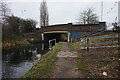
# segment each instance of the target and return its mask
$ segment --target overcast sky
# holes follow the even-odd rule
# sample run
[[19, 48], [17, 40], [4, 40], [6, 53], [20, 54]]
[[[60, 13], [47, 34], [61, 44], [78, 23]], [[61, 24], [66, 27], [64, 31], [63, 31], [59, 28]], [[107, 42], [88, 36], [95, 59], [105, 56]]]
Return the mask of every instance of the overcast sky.
[[[80, 12], [88, 8], [95, 8], [95, 12], [99, 17], [100, 20], [101, 16], [101, 2], [102, 0], [83, 0], [85, 1], [77, 0], [47, 0], [48, 9], [49, 13], [49, 23], [50, 25], [59, 24], [73, 23], [77, 22], [77, 20], [76, 19]], [[7, 3], [8, 1], [8, 5], [14, 15], [25, 19], [28, 18], [29, 18], [33, 19], [39, 23], [40, 21], [39, 22], [40, 14], [40, 2], [43, 0], [6, 0]], [[108, 22], [106, 23], [111, 23], [115, 21], [115, 19], [118, 15], [118, 4], [116, 4], [114, 8], [112, 10], [110, 9], [114, 6], [115, 2], [120, 1], [118, 0], [103, 0], [103, 22], [104, 21]]]

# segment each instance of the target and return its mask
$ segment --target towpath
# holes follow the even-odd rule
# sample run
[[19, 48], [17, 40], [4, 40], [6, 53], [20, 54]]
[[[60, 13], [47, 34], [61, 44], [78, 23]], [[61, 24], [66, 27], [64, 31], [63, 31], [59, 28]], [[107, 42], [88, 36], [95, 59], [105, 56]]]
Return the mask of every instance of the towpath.
[[77, 52], [70, 52], [70, 49], [68, 48], [67, 43], [62, 43], [62, 47], [60, 52], [57, 53], [57, 56], [58, 58], [52, 71], [52, 78], [77, 78], [82, 75], [79, 74], [78, 68], [77, 70], [76, 62]]

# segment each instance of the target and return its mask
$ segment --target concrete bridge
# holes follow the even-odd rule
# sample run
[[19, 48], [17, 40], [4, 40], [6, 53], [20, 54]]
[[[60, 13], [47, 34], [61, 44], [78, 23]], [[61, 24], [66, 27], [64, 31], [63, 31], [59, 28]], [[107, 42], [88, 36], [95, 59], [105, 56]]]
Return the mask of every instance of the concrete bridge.
[[96, 31], [105, 30], [106, 28], [106, 22], [100, 22], [97, 24], [75, 24], [69, 23], [67, 24], [53, 25], [43, 27], [38, 30], [41, 34], [42, 38], [42, 40], [43, 40], [47, 41], [52, 39], [56, 39], [57, 41], [58, 42], [62, 40], [61, 37], [62, 34], [66, 34], [67, 38], [66, 42], [67, 40], [69, 42], [75, 40], [86, 35]]

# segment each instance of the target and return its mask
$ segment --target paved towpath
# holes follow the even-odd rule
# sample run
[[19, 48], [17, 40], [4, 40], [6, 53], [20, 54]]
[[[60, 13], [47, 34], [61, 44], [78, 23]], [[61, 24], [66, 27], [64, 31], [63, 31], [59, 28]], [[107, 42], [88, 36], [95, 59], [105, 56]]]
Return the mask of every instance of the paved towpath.
[[57, 53], [58, 60], [56, 62], [54, 67], [52, 71], [52, 78], [78, 78], [80, 75], [77, 68], [76, 63], [77, 52], [70, 52], [70, 50], [67, 45], [67, 43], [62, 43], [62, 46], [61, 51]]

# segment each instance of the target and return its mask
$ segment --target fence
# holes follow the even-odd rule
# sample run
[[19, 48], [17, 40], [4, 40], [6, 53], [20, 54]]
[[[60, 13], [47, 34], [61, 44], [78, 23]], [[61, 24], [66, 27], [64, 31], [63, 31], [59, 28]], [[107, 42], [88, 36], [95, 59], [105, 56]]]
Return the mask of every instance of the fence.
[[[101, 48], [114, 47], [120, 47], [119, 43], [118, 45], [119, 40], [118, 42], [119, 35], [118, 34], [116, 35], [110, 35], [98, 36], [88, 37], [82, 38], [80, 43], [81, 49], [85, 49], [94, 48]], [[107, 41], [106, 42], [106, 40], [107, 40]]]

